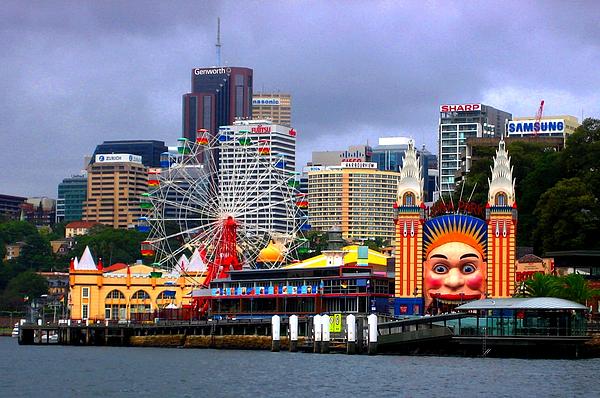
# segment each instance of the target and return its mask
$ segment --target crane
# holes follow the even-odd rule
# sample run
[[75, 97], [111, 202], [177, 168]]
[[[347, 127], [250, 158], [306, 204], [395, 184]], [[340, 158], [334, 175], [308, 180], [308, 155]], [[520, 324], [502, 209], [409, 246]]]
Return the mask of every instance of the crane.
[[545, 100], [541, 100], [541, 102], [538, 111], [537, 111], [535, 120], [534, 125], [534, 136], [537, 136], [541, 126], [540, 125], [541, 120], [543, 115], [544, 101]]

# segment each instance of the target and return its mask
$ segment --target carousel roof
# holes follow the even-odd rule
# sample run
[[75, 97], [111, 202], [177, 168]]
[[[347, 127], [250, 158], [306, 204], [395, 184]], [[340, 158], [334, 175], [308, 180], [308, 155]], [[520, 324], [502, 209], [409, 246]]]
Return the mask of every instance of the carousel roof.
[[[338, 265], [328, 265], [325, 255], [321, 254], [321, 255], [316, 256], [295, 264], [289, 265], [282, 268], [289, 269], [321, 268], [328, 267], [334, 267]], [[366, 262], [370, 265], [374, 265], [387, 266], [387, 261], [389, 256], [378, 252], [374, 250], [368, 249], [368, 258]], [[344, 264], [352, 264], [358, 262], [358, 245], [352, 245], [343, 247], [344, 252], [348, 252], [344, 256]]]

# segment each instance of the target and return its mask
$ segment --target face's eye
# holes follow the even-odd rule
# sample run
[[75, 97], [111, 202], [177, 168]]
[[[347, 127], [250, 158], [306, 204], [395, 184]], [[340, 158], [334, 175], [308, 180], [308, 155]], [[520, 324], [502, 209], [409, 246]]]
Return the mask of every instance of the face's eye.
[[472, 264], [471, 263], [467, 263], [462, 266], [462, 273], [465, 274], [469, 274], [475, 272], [477, 268]]
[[448, 272], [448, 267], [444, 265], [440, 264], [438, 264], [433, 267], [433, 271], [438, 274], [444, 274]]

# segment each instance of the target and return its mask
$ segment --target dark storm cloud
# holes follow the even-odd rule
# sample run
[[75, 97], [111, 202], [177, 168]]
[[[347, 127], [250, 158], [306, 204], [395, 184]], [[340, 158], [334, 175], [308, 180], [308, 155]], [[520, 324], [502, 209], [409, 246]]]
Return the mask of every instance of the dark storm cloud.
[[600, 114], [599, 104], [599, 7], [593, 2], [496, 2], [413, 2], [182, 2], [5, 2], [0, 18], [0, 111], [2, 147], [0, 193], [55, 196], [57, 182], [82, 168], [83, 158], [105, 139], [161, 139], [172, 145], [181, 132], [181, 95], [189, 90], [191, 68], [215, 65], [214, 42], [217, 16], [221, 16], [224, 63], [254, 68], [255, 90], [279, 90], [293, 94], [293, 120], [298, 131], [299, 163], [309, 160], [311, 150], [338, 149], [354, 143], [375, 142], [378, 136], [408, 135], [435, 151], [438, 108], [440, 103], [486, 102], [522, 116], [534, 114], [541, 98], [546, 98], [547, 113], [579, 115], [582, 108], [588, 116]]

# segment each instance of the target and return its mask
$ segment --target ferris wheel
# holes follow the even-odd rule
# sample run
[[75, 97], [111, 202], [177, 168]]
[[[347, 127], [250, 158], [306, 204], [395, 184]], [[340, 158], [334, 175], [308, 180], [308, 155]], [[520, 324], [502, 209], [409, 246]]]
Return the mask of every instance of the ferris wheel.
[[262, 137], [247, 130], [220, 130], [217, 135], [211, 135], [205, 130], [199, 130], [196, 140], [179, 139], [177, 153], [166, 153], [161, 156], [161, 169], [149, 169], [149, 193], [142, 195], [140, 206], [148, 213], [140, 219], [139, 228], [149, 233], [146, 241], [142, 243], [142, 254], [154, 258], [153, 266], [166, 270], [179, 270], [183, 268], [182, 258], [195, 258], [203, 264], [207, 279], [226, 275], [229, 269], [256, 268], [273, 268], [294, 261], [305, 248], [307, 243], [302, 234], [303, 225], [302, 210], [305, 206], [298, 191], [299, 179], [292, 165], [286, 165], [286, 157], [274, 150], [279, 147]]

